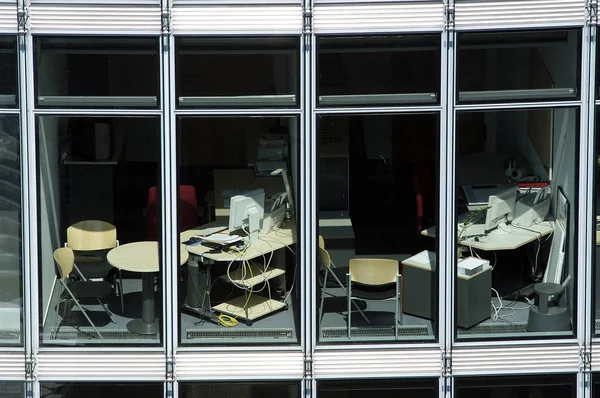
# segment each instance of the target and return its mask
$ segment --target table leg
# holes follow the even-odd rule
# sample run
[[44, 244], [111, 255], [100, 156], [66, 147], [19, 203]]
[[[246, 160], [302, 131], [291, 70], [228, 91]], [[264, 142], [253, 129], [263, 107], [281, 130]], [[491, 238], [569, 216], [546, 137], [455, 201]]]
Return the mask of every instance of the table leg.
[[155, 315], [154, 286], [154, 278], [153, 273], [147, 272], [142, 274], [142, 319], [136, 319], [128, 322], [127, 327], [132, 332], [140, 334], [156, 334], [159, 330], [159, 322]]
[[201, 264], [195, 259], [190, 258], [187, 263], [188, 269], [187, 290], [186, 301], [183, 305], [183, 309], [190, 311], [209, 319], [218, 324], [220, 319], [211, 311], [210, 288], [210, 268], [205, 264]]

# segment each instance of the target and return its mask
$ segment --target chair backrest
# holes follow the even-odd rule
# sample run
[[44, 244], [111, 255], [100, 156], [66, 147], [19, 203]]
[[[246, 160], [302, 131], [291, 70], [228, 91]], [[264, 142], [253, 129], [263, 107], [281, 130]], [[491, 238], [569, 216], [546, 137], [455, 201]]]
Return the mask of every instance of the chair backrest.
[[[199, 225], [198, 214], [198, 208], [195, 188], [190, 185], [181, 185], [179, 195], [180, 199], [178, 213], [179, 211], [179, 232], [185, 231], [193, 228]], [[148, 194], [147, 217], [147, 234], [149, 240], [158, 240], [158, 220], [157, 191], [157, 187], [151, 187]]]
[[62, 247], [55, 250], [53, 256], [58, 268], [60, 280], [65, 280], [72, 271], [74, 263], [74, 253], [72, 249], [68, 247]]
[[325, 243], [324, 239], [322, 235], [319, 235], [318, 240], [319, 249], [320, 248], [325, 249]]
[[104, 250], [113, 248], [117, 246], [117, 234], [116, 227], [110, 223], [98, 220], [85, 220], [76, 223], [67, 228], [67, 246], [76, 251], [85, 251]]
[[386, 259], [353, 258], [349, 262], [349, 269], [351, 276], [351, 281], [367, 285], [383, 285], [396, 282], [397, 276], [399, 272], [399, 264], [398, 260]]
[[331, 263], [331, 259], [329, 253], [323, 248], [319, 247], [319, 253], [318, 262], [321, 269], [326, 269], [330, 267]]

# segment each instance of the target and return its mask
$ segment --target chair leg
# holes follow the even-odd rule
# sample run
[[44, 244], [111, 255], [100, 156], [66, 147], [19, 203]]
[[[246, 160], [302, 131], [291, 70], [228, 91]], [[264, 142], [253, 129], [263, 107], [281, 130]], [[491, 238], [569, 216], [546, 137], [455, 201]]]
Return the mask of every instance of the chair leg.
[[[352, 301], [355, 307], [359, 312], [367, 323], [370, 325], [371, 323], [364, 313], [360, 308], [356, 302]], [[347, 293], [347, 291], [346, 289], [341, 282], [334, 272], [331, 272], [332, 275], [342, 289]]]
[[119, 293], [121, 308], [122, 314], [124, 314], [124, 293], [123, 288], [122, 273], [120, 269], [119, 268], [118, 274], [119, 272], [119, 282], [118, 280], [119, 288]]
[[350, 339], [351, 337], [351, 304], [352, 300], [351, 295], [351, 275], [349, 272], [347, 275], [348, 288], [347, 289], [347, 338]]
[[326, 293], [326, 286], [328, 278], [329, 269], [327, 268], [325, 271], [325, 273], [323, 285], [321, 289], [321, 297], [319, 311], [319, 337], [321, 332], [321, 327], [323, 315], [324, 299], [324, 297]]
[[66, 284], [62, 281], [64, 288], [68, 293], [87, 320], [94, 330], [98, 335], [102, 340], [103, 338], [102, 336], [91, 320], [83, 308], [73, 294]]

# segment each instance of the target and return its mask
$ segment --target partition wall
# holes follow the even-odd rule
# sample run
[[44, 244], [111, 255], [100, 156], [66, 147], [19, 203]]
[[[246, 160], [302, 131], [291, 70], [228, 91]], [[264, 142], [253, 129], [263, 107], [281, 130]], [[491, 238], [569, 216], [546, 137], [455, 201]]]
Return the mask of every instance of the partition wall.
[[[357, 396], [472, 397], [593, 397], [598, 393], [600, 310], [598, 259], [598, 115], [600, 104], [596, 1], [480, 0], [169, 0], [68, 0], [0, 1], [0, 397], [154, 396], [197, 397], [352, 397]], [[225, 228], [233, 196], [261, 188], [273, 201], [284, 193], [290, 201], [280, 219], [268, 208], [256, 241], [234, 253], [202, 251], [189, 240], [207, 230]], [[78, 223], [94, 220], [90, 242], [115, 231], [116, 237], [108, 246], [76, 250]], [[498, 202], [507, 188], [540, 204], [534, 210], [507, 213]], [[379, 276], [389, 266], [393, 275], [380, 289], [362, 285], [354, 280], [359, 264]], [[107, 288], [105, 296], [74, 299], [65, 287], [83, 281]], [[62, 276], [54, 251], [73, 247], [76, 269]]]

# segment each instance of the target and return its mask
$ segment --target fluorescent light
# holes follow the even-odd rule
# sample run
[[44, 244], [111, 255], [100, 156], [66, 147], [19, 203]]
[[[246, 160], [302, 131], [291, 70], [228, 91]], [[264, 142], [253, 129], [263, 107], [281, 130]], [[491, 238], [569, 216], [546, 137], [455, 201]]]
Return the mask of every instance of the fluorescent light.
[[187, 107], [199, 107], [222, 106], [296, 106], [296, 95], [263, 95], [229, 96], [183, 96], [179, 97], [179, 105]]
[[74, 107], [83, 106], [109, 107], [130, 106], [139, 106], [148, 107], [157, 106], [158, 101], [156, 96], [39, 96], [38, 99], [39, 105], [44, 106], [70, 106]]
[[319, 105], [331, 106], [334, 105], [362, 105], [407, 104], [437, 103], [437, 95], [434, 93], [409, 93], [407, 94], [375, 94], [353, 95], [327, 95], [319, 96]]
[[501, 90], [473, 91], [459, 92], [458, 98], [460, 102], [473, 102], [513, 100], [529, 100], [552, 99], [577, 98], [577, 91], [572, 88], [551, 88], [549, 89], [533, 89], [511, 90]]

